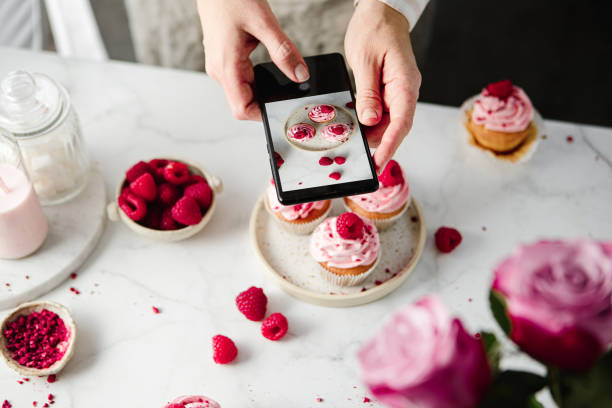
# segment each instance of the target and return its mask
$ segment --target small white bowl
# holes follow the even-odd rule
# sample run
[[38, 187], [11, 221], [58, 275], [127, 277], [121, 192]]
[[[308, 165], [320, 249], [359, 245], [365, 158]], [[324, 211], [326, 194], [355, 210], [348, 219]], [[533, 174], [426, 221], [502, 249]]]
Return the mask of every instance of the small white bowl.
[[[10, 368], [22, 376], [46, 376], [55, 374], [62, 370], [73, 355], [75, 342], [77, 334], [77, 328], [73, 319], [67, 308], [54, 302], [43, 301], [41, 302], [31, 302], [20, 305], [5, 317], [0, 325], [0, 354], [2, 358]], [[45, 369], [39, 369], [22, 366], [13, 359], [10, 352], [6, 349], [6, 341], [3, 333], [5, 328], [8, 323], [13, 321], [21, 315], [27, 316], [33, 312], [39, 312], [45, 309], [57, 314], [62, 319], [70, 334], [66, 351], [63, 357], [51, 366]]]
[[133, 231], [145, 237], [161, 241], [172, 242], [186, 239], [201, 231], [210, 220], [215, 210], [217, 202], [217, 195], [223, 191], [223, 185], [221, 179], [211, 175], [202, 167], [188, 160], [172, 158], [164, 158], [165, 160], [181, 162], [187, 165], [191, 173], [203, 176], [213, 191], [211, 204], [202, 219], [198, 224], [184, 227], [176, 230], [157, 230], [145, 227], [132, 220], [119, 208], [117, 200], [125, 183], [125, 179], [122, 179], [118, 186], [114, 199], [107, 207], [107, 214], [110, 220], [115, 221], [121, 220], [126, 225]]

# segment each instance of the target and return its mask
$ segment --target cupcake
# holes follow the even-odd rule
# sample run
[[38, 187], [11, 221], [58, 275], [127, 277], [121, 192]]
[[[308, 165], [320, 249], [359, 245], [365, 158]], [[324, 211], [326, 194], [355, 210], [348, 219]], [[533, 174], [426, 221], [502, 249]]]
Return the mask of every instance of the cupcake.
[[520, 88], [513, 85], [509, 79], [489, 84], [476, 99], [472, 108], [467, 111], [467, 118], [466, 127], [479, 145], [499, 153], [506, 153], [516, 149], [536, 130], [533, 120], [534, 110], [532, 103], [524, 91]]
[[319, 123], [323, 123], [328, 122], [334, 119], [336, 115], [336, 110], [334, 106], [326, 104], [320, 104], [314, 106], [308, 113], [308, 117], [314, 122]]
[[164, 408], [220, 408], [220, 405], [215, 401], [207, 397], [203, 396], [182, 396], [176, 398], [171, 402], [165, 405]]
[[344, 142], [349, 139], [349, 137], [353, 129], [350, 125], [342, 123], [334, 123], [325, 126], [322, 131], [321, 135], [323, 138], [332, 142]]
[[278, 199], [273, 180], [272, 181], [266, 192], [266, 209], [270, 212], [283, 228], [293, 233], [306, 235], [312, 232], [328, 214], [331, 208], [331, 200], [326, 200], [287, 206], [281, 204]]
[[292, 140], [298, 141], [299, 142], [303, 142], [307, 141], [311, 139], [315, 136], [315, 129], [312, 125], [304, 123], [297, 123], [289, 128], [287, 131], [287, 137]]
[[410, 192], [409, 185], [405, 178], [403, 171], [399, 165], [395, 160], [390, 160], [385, 167], [379, 178], [380, 187], [377, 191], [370, 193], [346, 197], [344, 199], [345, 207], [363, 217], [370, 219], [380, 231], [394, 224], [406, 210], [410, 204]]
[[361, 283], [373, 272], [380, 257], [380, 245], [378, 232], [375, 226], [370, 220], [361, 217], [354, 213], [348, 212], [336, 217], [328, 218], [316, 228], [311, 237], [310, 244], [310, 252], [314, 259], [319, 263], [322, 276], [330, 282], [340, 286], [353, 286]]

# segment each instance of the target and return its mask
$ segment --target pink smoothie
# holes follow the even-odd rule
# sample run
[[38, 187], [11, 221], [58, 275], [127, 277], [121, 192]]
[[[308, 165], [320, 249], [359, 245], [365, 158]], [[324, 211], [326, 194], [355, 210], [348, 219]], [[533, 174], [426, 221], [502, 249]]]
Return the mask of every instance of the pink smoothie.
[[34, 189], [23, 171], [9, 164], [0, 163], [0, 258], [7, 259], [16, 259], [29, 255], [40, 247], [46, 238], [48, 231], [47, 220]]

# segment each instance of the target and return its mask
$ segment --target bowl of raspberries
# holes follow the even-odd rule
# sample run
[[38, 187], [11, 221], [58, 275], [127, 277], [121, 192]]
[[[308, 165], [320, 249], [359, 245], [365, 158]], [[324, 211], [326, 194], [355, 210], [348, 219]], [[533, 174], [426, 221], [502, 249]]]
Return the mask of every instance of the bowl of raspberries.
[[128, 169], [118, 188], [115, 199], [107, 208], [109, 218], [114, 221], [121, 220], [133, 231], [147, 237], [163, 241], [179, 241], [192, 236], [204, 228], [211, 218], [216, 206], [217, 196], [222, 190], [222, 183], [220, 179], [207, 173], [202, 167], [186, 160], [166, 159], [156, 158], [148, 161], [140, 161]]

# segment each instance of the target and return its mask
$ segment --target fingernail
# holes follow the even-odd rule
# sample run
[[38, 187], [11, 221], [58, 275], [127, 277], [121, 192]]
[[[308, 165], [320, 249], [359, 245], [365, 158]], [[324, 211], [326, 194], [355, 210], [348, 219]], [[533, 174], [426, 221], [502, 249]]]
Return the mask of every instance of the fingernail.
[[375, 110], [371, 108], [366, 108], [366, 109], [362, 111], [362, 118], [365, 122], [366, 121], [374, 119], [377, 119], [377, 114]]
[[299, 82], [303, 82], [309, 79], [309, 74], [307, 70], [305, 65], [300, 63], [296, 67], [294, 71], [295, 75]]

